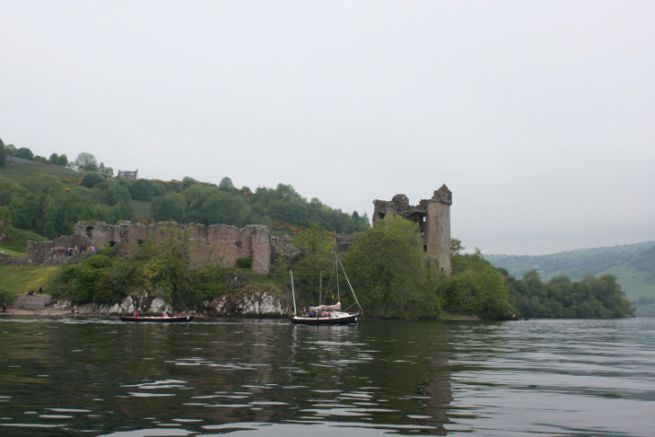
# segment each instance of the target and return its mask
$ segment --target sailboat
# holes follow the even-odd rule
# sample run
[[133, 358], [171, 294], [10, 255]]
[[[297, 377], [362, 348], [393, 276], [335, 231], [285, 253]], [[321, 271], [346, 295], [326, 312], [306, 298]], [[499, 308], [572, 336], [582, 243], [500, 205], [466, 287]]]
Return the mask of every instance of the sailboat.
[[[296, 304], [294, 283], [292, 270], [290, 270], [291, 284], [294, 310], [294, 314], [291, 319], [292, 323], [296, 324], [317, 325], [338, 325], [357, 324], [360, 314], [363, 314], [363, 310], [359, 302], [341, 262], [335, 252], [335, 265], [337, 280], [337, 303], [332, 305], [324, 305], [310, 306], [307, 314], [302, 315], [298, 315]], [[341, 309], [339, 282], [339, 267], [340, 267], [353, 295], [355, 302], [361, 311], [358, 312], [348, 312]]]

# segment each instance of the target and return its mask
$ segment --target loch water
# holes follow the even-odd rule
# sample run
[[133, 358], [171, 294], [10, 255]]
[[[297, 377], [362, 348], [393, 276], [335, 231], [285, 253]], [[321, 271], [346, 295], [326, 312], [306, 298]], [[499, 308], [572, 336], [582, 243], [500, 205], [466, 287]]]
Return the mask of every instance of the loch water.
[[362, 320], [358, 326], [294, 326], [283, 320], [212, 320], [181, 324], [131, 324], [113, 320], [21, 318], [2, 316], [0, 320], [0, 435], [181, 435], [254, 434], [272, 436], [302, 435], [323, 436], [345, 435], [362, 436], [386, 434], [413, 435], [632, 435], [653, 435], [655, 428], [655, 319], [643, 318], [616, 320], [538, 320], [495, 323]]

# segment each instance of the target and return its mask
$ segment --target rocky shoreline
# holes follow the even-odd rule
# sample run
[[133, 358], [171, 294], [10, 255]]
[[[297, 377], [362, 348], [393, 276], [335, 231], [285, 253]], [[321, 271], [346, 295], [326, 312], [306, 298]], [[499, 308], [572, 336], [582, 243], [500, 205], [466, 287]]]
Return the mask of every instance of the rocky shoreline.
[[[8, 305], [5, 312], [0, 312], [0, 315], [31, 316], [61, 317], [70, 316], [106, 317], [132, 314], [138, 307], [141, 314], [160, 314], [166, 311], [177, 313], [183, 312], [171, 307], [161, 296], [152, 296], [138, 299], [128, 296], [120, 302], [110, 305], [89, 304], [75, 305], [67, 301], [55, 301], [49, 294], [24, 294], [18, 296], [13, 304]], [[233, 317], [256, 318], [280, 318], [289, 315], [285, 305], [276, 294], [264, 291], [223, 295], [205, 303], [203, 310], [193, 313], [200, 317]]]

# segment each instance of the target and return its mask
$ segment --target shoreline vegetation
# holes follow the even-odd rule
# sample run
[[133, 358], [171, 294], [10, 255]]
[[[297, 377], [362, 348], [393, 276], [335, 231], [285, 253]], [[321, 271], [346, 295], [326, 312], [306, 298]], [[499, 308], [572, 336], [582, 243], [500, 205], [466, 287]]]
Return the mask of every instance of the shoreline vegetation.
[[[573, 282], [565, 277], [555, 277], [544, 283], [534, 270], [517, 279], [486, 261], [480, 253], [464, 254], [461, 242], [453, 239], [451, 253], [453, 272], [447, 276], [426, 256], [416, 224], [391, 213], [372, 228], [366, 215], [350, 214], [326, 206], [317, 199], [306, 200], [289, 185], [279, 184], [275, 189], [236, 187], [227, 176], [217, 185], [200, 182], [192, 178], [167, 182], [154, 180], [113, 177], [113, 170], [84, 152], [75, 161], [75, 169], [69, 168], [67, 157], [54, 154], [48, 159], [35, 157], [29, 149], [6, 146], [0, 141], [0, 154], [8, 155], [0, 165], [0, 255], [6, 262], [24, 257], [27, 240], [40, 240], [70, 233], [74, 224], [79, 220], [115, 223], [131, 219], [142, 223], [165, 220], [188, 223], [243, 225], [248, 223], [268, 225], [273, 234], [291, 234], [301, 257], [275, 256], [269, 276], [253, 274], [246, 264], [227, 269], [216, 266], [193, 267], [184, 237], [177, 234], [157, 245], [147, 240], [133, 257], [127, 258], [110, 248], [83, 257], [79, 263], [54, 266], [24, 266], [0, 265], [0, 305], [9, 306], [16, 295], [41, 288], [56, 301], [77, 304], [114, 305], [129, 298], [137, 306], [155, 296], [176, 312], [193, 311], [212, 314], [207, 305], [254, 293], [278, 301], [278, 308], [289, 308], [289, 268], [294, 270], [299, 306], [319, 303], [319, 290], [323, 302], [336, 301], [336, 278], [328, 274], [333, 270], [337, 234], [350, 236], [351, 244], [339, 254], [368, 318], [453, 320], [457, 318], [499, 320], [523, 318], [619, 318], [633, 315], [634, 310], [614, 277], [610, 275]], [[341, 303], [347, 309], [352, 303], [346, 294]]]
[[[415, 225], [400, 217], [390, 216], [385, 221], [354, 236], [353, 242], [341, 257], [368, 318], [393, 319], [425, 319], [449, 321], [464, 320], [502, 320], [544, 318], [616, 318], [633, 316], [633, 309], [615, 279], [610, 275], [573, 282], [563, 276], [543, 283], [536, 271], [527, 272], [522, 278], [513, 278], [502, 269], [495, 268], [479, 254], [461, 254], [462, 245], [455, 239], [452, 250], [453, 274], [448, 276], [426, 260]], [[12, 284], [12, 290], [0, 284], [0, 303], [10, 304], [6, 296], [41, 287], [56, 301], [69, 303], [70, 308], [88, 304], [111, 307], [127, 299], [137, 307], [148, 308], [153, 298], [159, 298], [175, 313], [194, 312], [198, 315], [214, 316], [259, 317], [232, 309], [218, 311], [208, 303], [237, 301], [247, 294], [263, 294], [279, 302], [272, 307], [279, 308], [260, 317], [284, 317], [289, 307], [289, 269], [294, 268], [299, 305], [310, 305], [317, 301], [320, 281], [323, 302], [336, 301], [336, 278], [325, 273], [333, 269], [335, 245], [334, 235], [315, 225], [296, 235], [294, 243], [303, 255], [293, 261], [281, 256], [275, 257], [270, 275], [257, 275], [246, 266], [231, 268], [212, 266], [192, 268], [183, 235], [174, 236], [158, 245], [150, 241], [144, 243], [132, 258], [122, 257], [114, 247], [88, 255], [80, 263], [41, 267], [0, 266], [4, 284]], [[57, 311], [46, 308], [42, 315], [54, 316], [75, 314], [69, 309]], [[342, 304], [346, 308], [353, 303], [347, 294], [342, 296]], [[133, 310], [123, 306], [122, 314]]]

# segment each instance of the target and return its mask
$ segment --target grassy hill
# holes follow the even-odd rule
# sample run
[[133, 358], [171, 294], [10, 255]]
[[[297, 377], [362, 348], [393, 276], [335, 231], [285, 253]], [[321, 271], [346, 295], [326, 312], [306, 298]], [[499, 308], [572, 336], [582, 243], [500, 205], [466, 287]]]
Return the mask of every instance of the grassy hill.
[[629, 299], [636, 303], [638, 315], [655, 315], [655, 241], [610, 247], [576, 250], [546, 255], [532, 256], [502, 255], [483, 255], [486, 259], [496, 266], [507, 269], [511, 275], [519, 277], [531, 269], [536, 269], [544, 280], [563, 275], [575, 280], [580, 280], [589, 275], [598, 276], [609, 274], [615, 275]]
[[36, 290], [41, 286], [47, 293], [51, 290], [54, 280], [64, 267], [63, 265], [55, 266], [6, 266], [0, 265], [0, 276], [2, 279], [2, 287], [17, 295], [22, 294], [30, 290]]
[[0, 225], [0, 251], [1, 251], [12, 256], [23, 256], [26, 248], [27, 242], [31, 240], [36, 241], [44, 240], [44, 237], [32, 232], [15, 228], [7, 225]]
[[7, 166], [0, 167], [0, 175], [8, 178], [20, 183], [31, 177], [41, 175], [50, 175], [62, 179], [70, 178], [77, 179], [80, 175], [73, 170], [63, 166], [11, 157], [7, 157]]

